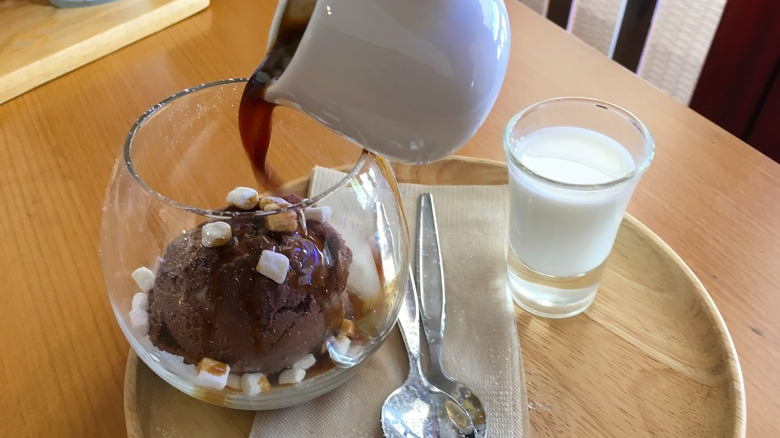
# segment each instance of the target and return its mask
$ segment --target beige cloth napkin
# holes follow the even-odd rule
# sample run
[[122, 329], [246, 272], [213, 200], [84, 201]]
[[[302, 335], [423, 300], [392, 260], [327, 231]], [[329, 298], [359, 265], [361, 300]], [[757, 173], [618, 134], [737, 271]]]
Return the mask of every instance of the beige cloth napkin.
[[[505, 236], [507, 212], [507, 186], [428, 186], [401, 183], [400, 189], [409, 222], [412, 250], [415, 240], [418, 195], [427, 192], [433, 193], [443, 261], [447, 304], [444, 349], [444, 366], [450, 375], [463, 382], [479, 395], [487, 411], [490, 437], [524, 437], [527, 414], [521, 352], [514, 317], [514, 305], [505, 291]], [[382, 437], [380, 419], [381, 407], [387, 396], [405, 381], [408, 371], [408, 360], [400, 333], [395, 329], [377, 352], [362, 365], [353, 378], [338, 388], [312, 401], [286, 409], [257, 412], [249, 438], [285, 437]], [[338, 181], [344, 174], [326, 169], [316, 168], [312, 178], [312, 187], [327, 187]]]

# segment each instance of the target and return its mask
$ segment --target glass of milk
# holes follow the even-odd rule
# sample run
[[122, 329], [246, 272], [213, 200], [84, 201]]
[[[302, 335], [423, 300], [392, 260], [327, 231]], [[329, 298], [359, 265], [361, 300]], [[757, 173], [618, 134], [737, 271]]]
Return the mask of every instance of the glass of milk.
[[640, 178], [653, 159], [654, 141], [646, 126], [633, 114], [613, 104], [589, 98], [565, 97], [546, 100], [530, 106], [511, 118], [504, 135], [504, 147], [508, 163], [510, 207], [507, 260], [507, 289], [516, 303], [533, 314], [551, 318], [565, 318], [581, 313], [593, 302], [606, 263], [627, 205]]

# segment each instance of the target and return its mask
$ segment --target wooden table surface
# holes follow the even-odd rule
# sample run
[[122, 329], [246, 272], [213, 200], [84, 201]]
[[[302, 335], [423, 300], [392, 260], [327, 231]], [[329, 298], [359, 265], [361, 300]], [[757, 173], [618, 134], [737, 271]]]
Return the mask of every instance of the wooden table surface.
[[[4, 436], [122, 436], [126, 432], [122, 407], [123, 378], [128, 346], [114, 319], [102, 279], [98, 241], [103, 197], [113, 163], [129, 126], [145, 109], [168, 95], [194, 84], [250, 74], [262, 58], [275, 1], [219, 0], [199, 14], [33, 90], [0, 106], [0, 289], [0, 336], [2, 351], [0, 358], [0, 423]], [[780, 166], [763, 155], [514, 1], [509, 2], [513, 41], [509, 70], [497, 104], [478, 134], [460, 151], [461, 155], [502, 160], [501, 134], [508, 119], [521, 108], [543, 98], [564, 95], [586, 95], [612, 101], [633, 111], [649, 126], [657, 143], [656, 158], [638, 188], [627, 210], [661, 237], [687, 262], [713, 297], [733, 337], [744, 375], [747, 403], [747, 436], [780, 436], [780, 376], [776, 365], [780, 360], [780, 299]]]

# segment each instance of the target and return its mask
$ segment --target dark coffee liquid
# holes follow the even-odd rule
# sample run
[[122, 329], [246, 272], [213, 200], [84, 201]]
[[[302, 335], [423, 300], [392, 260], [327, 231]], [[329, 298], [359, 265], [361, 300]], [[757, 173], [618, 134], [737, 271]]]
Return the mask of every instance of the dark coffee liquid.
[[272, 169], [267, 165], [266, 161], [271, 135], [272, 113], [276, 105], [265, 100], [265, 93], [267, 86], [281, 75], [286, 67], [290, 62], [301, 40], [313, 8], [314, 2], [311, 2], [309, 10], [297, 11], [295, 16], [289, 12], [290, 6], [296, 1], [291, 1], [281, 20], [276, 38], [271, 48], [258, 68], [249, 79], [243, 93], [239, 108], [239, 115], [238, 119], [240, 136], [245, 150], [251, 162], [260, 186], [278, 187]]
[[276, 105], [263, 101], [264, 90], [267, 82], [258, 81], [252, 76], [246, 86], [239, 107], [239, 132], [243, 146], [255, 170], [265, 171], [265, 162], [270, 140], [272, 111]]

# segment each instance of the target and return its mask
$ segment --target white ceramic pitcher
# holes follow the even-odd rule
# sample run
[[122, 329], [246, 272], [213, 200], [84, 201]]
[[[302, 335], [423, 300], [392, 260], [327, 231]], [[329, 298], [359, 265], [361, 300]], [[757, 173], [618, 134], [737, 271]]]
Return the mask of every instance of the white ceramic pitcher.
[[305, 30], [288, 63], [281, 67], [281, 74], [266, 85], [264, 97], [266, 101], [299, 109], [362, 147], [393, 160], [415, 163], [427, 163], [450, 155], [470, 139], [486, 118], [495, 101], [505, 74], [509, 53], [509, 23], [504, 3], [500, 0], [280, 0], [269, 40], [269, 48], [278, 42], [283, 24], [302, 19]]

